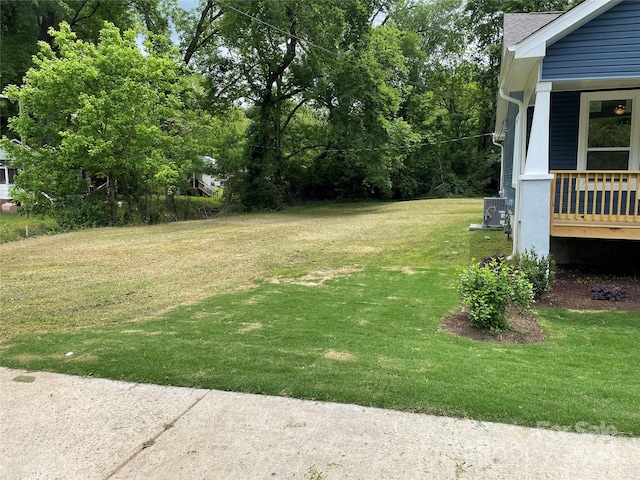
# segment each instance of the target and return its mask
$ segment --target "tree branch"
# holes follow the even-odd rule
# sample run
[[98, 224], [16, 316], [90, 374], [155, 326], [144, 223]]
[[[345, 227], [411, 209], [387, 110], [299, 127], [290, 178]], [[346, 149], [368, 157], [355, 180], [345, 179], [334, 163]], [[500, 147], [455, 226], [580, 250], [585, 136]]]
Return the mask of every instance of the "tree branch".
[[223, 10], [220, 8], [216, 13], [212, 14], [213, 9], [219, 5], [213, 0], [208, 0], [201, 14], [194, 33], [184, 55], [183, 60], [187, 65], [197, 50], [207, 43], [213, 36], [220, 32], [216, 28], [204, 38], [200, 38], [208, 27], [212, 26], [216, 20], [220, 18], [223, 14]]
[[96, 1], [93, 11], [87, 15], [83, 16], [84, 17], [79, 17], [81, 10], [87, 5], [89, 0], [85, 0], [75, 13], [74, 18], [70, 22], [70, 27], [72, 27], [79, 22], [90, 18], [96, 13], [100, 5], [100, 0]]
[[326, 149], [328, 146], [328, 144], [316, 144], [318, 145], [313, 145], [302, 147], [296, 150], [290, 154], [285, 158], [285, 160], [289, 160], [290, 159], [294, 156], [304, 151], [313, 149], [323, 147]]
[[281, 133], [283, 133], [287, 128], [290, 122], [297, 111], [300, 108], [310, 99], [308, 98], [303, 98], [292, 110], [288, 115], [281, 128]]
[[276, 82], [277, 78], [281, 77], [296, 57], [296, 50], [297, 40], [296, 31], [297, 21], [294, 16], [293, 11], [290, 7], [287, 7], [287, 14], [290, 20], [290, 25], [289, 32], [290, 36], [286, 52], [279, 66], [273, 71], [272, 71], [267, 79], [267, 88], [271, 89], [273, 84]]

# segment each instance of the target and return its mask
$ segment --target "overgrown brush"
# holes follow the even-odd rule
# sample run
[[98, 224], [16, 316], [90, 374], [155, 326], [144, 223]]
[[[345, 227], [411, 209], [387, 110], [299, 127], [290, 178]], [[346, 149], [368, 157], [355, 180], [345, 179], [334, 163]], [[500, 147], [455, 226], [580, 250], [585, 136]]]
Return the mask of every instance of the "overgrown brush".
[[[60, 233], [62, 230], [58, 224], [52, 218], [41, 217], [26, 219], [21, 215], [15, 215], [3, 214], [3, 218], [0, 222], [0, 243], [4, 243], [23, 239], [27, 237], [32, 237]], [[8, 215], [12, 218], [7, 219]]]

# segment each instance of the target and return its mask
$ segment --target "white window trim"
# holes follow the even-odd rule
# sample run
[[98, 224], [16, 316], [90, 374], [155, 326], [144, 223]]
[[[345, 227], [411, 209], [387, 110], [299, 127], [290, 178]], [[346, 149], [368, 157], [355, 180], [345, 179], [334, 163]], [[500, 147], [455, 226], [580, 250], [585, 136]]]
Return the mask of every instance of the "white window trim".
[[[633, 104], [631, 124], [630, 155], [628, 170], [640, 170], [640, 90], [618, 90], [612, 91], [583, 92], [581, 96], [579, 126], [577, 170], [586, 170], [587, 149], [588, 139], [589, 106], [591, 101], [626, 99], [631, 99]], [[626, 148], [618, 148], [612, 147], [607, 150], [616, 151], [626, 150]]]

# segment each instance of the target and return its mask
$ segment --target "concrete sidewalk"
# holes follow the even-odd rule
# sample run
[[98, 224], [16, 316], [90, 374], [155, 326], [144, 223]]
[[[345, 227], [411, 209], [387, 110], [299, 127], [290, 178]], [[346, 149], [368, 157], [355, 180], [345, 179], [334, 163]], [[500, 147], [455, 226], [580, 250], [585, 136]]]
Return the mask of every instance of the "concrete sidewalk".
[[237, 393], [127, 383], [39, 372], [27, 372], [0, 368], [0, 479], [314, 479], [598, 479], [637, 479], [640, 471], [640, 439], [570, 433], [360, 407]]

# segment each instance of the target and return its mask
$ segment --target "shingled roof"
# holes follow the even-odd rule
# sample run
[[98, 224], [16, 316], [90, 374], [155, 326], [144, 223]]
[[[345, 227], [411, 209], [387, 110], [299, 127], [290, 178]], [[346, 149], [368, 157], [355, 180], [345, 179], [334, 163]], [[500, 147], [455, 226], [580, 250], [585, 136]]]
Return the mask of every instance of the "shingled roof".
[[516, 44], [525, 39], [557, 18], [566, 12], [540, 12], [538, 13], [509, 13], [504, 15], [503, 44], [504, 48]]

